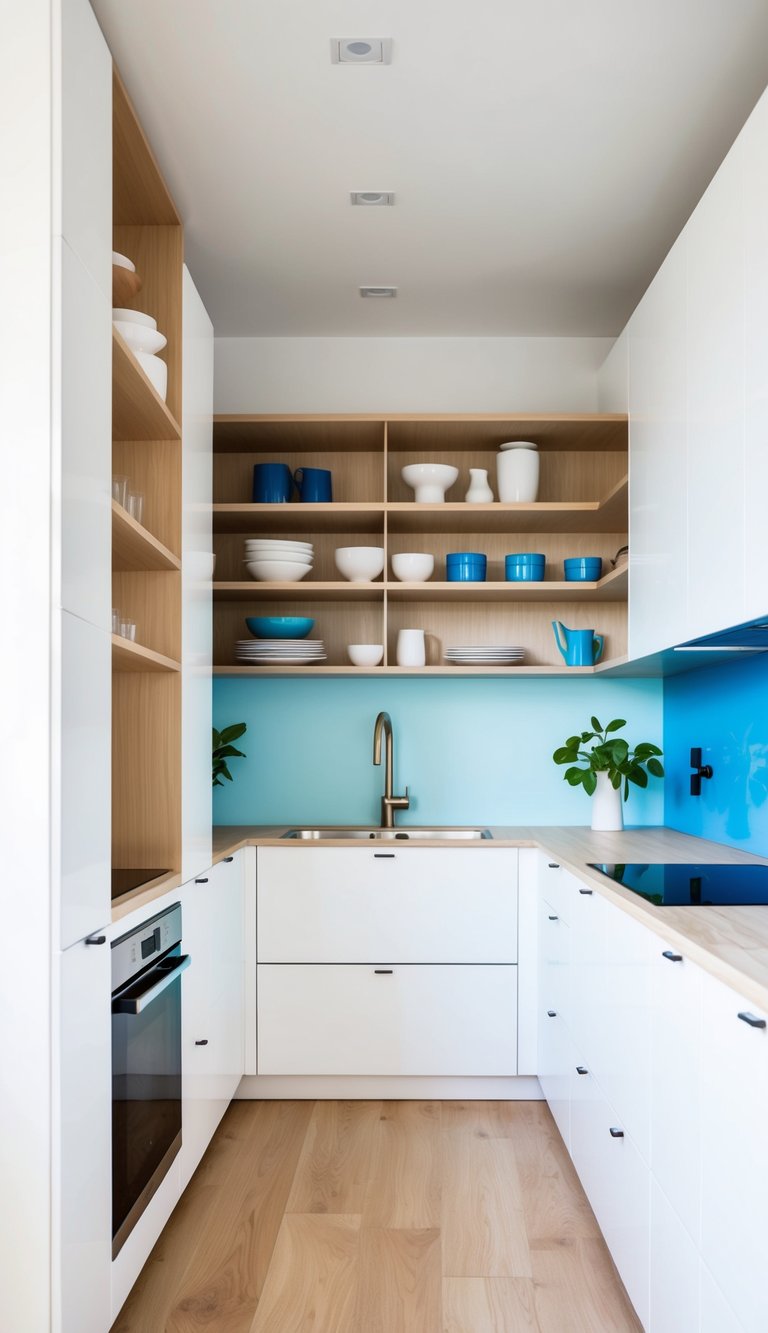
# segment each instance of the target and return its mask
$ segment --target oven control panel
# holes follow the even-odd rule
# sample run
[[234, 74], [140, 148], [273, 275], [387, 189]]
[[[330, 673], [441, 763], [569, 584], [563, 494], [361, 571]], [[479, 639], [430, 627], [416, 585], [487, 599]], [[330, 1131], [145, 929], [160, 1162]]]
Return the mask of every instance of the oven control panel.
[[112, 988], [113, 992], [142, 970], [155, 959], [166, 953], [181, 941], [181, 905], [177, 903], [112, 943]]

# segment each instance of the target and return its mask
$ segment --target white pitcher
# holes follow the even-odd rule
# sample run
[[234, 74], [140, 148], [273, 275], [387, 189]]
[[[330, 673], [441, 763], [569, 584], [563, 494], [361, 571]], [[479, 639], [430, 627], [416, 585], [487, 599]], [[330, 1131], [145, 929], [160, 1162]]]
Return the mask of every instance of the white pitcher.
[[464, 500], [469, 503], [491, 503], [494, 498], [492, 490], [488, 482], [488, 473], [486, 469], [478, 468], [470, 468], [470, 485]]
[[401, 666], [414, 667], [425, 666], [426, 660], [425, 633], [423, 629], [411, 628], [405, 628], [398, 631], [396, 651], [397, 664]]
[[496, 460], [497, 482], [500, 501], [508, 503], [532, 503], [537, 499], [539, 480], [539, 457], [536, 443], [519, 441], [502, 444]]

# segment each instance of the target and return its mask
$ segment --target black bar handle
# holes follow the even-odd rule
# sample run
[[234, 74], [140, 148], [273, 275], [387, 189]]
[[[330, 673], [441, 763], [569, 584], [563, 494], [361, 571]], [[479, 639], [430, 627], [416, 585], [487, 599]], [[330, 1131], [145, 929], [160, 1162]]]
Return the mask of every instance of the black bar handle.
[[395, 859], [395, 853], [374, 853], [374, 859]]
[[683, 960], [683, 956], [670, 950], [663, 951], [661, 956], [672, 962], [679, 962]]
[[556, 1017], [557, 1015], [557, 1011], [549, 1010], [547, 1012], [547, 1016], [551, 1018]]
[[594, 890], [586, 888], [580, 888], [579, 891], [580, 895], [591, 896]]
[[560, 864], [558, 863], [548, 863], [548, 868], [560, 868]]
[[379, 975], [393, 975], [393, 969], [374, 969], [374, 974]]
[[200, 1040], [196, 1040], [195, 1043], [196, 1046], [208, 1046], [208, 1039], [202, 1039]]
[[738, 1012], [738, 1018], [754, 1028], [765, 1029], [767, 1024], [765, 1019], [759, 1018], [748, 1012]]
[[551, 921], [555, 921], [559, 920], [558, 916], [556, 915], [548, 915], [548, 920]]
[[624, 1131], [615, 1127], [611, 1127], [609, 1130], [611, 1137], [615, 1139], [620, 1139], [624, 1138]]
[[210, 882], [206, 876], [201, 878], [196, 878], [194, 882], [198, 884], [204, 884]]
[[88, 937], [84, 940], [86, 945], [102, 945], [106, 943], [106, 936], [105, 934]]
[[577, 1074], [581, 1076], [587, 1075], [589, 1071], [586, 1067], [582, 1066], [577, 1066], [576, 1069]]

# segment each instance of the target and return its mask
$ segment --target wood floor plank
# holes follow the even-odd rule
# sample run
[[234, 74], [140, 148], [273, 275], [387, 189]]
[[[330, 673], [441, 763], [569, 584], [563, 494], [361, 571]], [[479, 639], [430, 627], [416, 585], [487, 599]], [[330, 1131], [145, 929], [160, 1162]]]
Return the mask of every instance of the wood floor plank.
[[349, 1216], [290, 1213], [284, 1216], [269, 1271], [250, 1333], [355, 1333], [355, 1306], [357, 1287], [360, 1216]]
[[363, 1212], [366, 1189], [370, 1172], [374, 1137], [382, 1110], [381, 1101], [320, 1101], [315, 1104], [287, 1207], [287, 1212], [310, 1213], [359, 1214]]
[[363, 1213], [363, 1226], [397, 1229], [426, 1229], [440, 1226], [442, 1155], [440, 1102], [418, 1101], [387, 1101], [383, 1105], [373, 1142], [373, 1159]]
[[600, 1230], [569, 1155], [546, 1103], [527, 1103], [528, 1113], [518, 1119], [512, 1141], [520, 1186], [528, 1241], [555, 1244], [576, 1237], [600, 1237]]
[[498, 1100], [470, 1101], [455, 1101], [445, 1101], [441, 1105], [441, 1122], [444, 1131], [471, 1132], [479, 1137], [508, 1138], [515, 1134], [517, 1125], [527, 1116], [527, 1108], [547, 1104]]
[[358, 1289], [354, 1327], [356, 1333], [442, 1333], [442, 1324], [440, 1232], [436, 1229], [388, 1229], [370, 1228], [361, 1232]]
[[443, 1271], [446, 1276], [465, 1277], [531, 1277], [531, 1264], [513, 1143], [510, 1139], [492, 1139], [448, 1131], [444, 1153], [442, 1224]]
[[[539, 1325], [535, 1310], [535, 1290], [532, 1280], [525, 1278], [445, 1278], [443, 1284], [443, 1333], [539, 1333]], [[568, 1326], [565, 1317], [559, 1333], [565, 1333]]]
[[603, 1239], [578, 1238], [558, 1245], [533, 1245], [531, 1251], [536, 1313], [541, 1333], [600, 1333], [642, 1333], [642, 1327], [623, 1288]]

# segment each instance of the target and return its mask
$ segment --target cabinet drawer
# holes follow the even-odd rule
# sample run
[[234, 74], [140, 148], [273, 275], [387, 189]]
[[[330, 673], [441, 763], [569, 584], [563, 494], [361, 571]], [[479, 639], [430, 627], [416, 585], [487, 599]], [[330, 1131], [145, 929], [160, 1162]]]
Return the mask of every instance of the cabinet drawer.
[[539, 861], [539, 887], [541, 895], [564, 922], [569, 924], [573, 913], [579, 882], [571, 872], [563, 868], [553, 857], [546, 853], [541, 853]]
[[281, 963], [361, 963], [383, 958], [399, 963], [514, 963], [517, 957], [517, 849], [478, 849], [266, 848], [258, 850], [258, 962]]
[[542, 1091], [565, 1144], [570, 1149], [570, 1088], [571, 1072], [575, 1063], [575, 1058], [569, 1034], [561, 1014], [549, 1009], [541, 1008], [539, 1018], [538, 1076]]
[[398, 965], [386, 960], [374, 965], [261, 965], [258, 970], [258, 1074], [310, 1075], [505, 1076], [516, 1074], [517, 969], [513, 966]]

